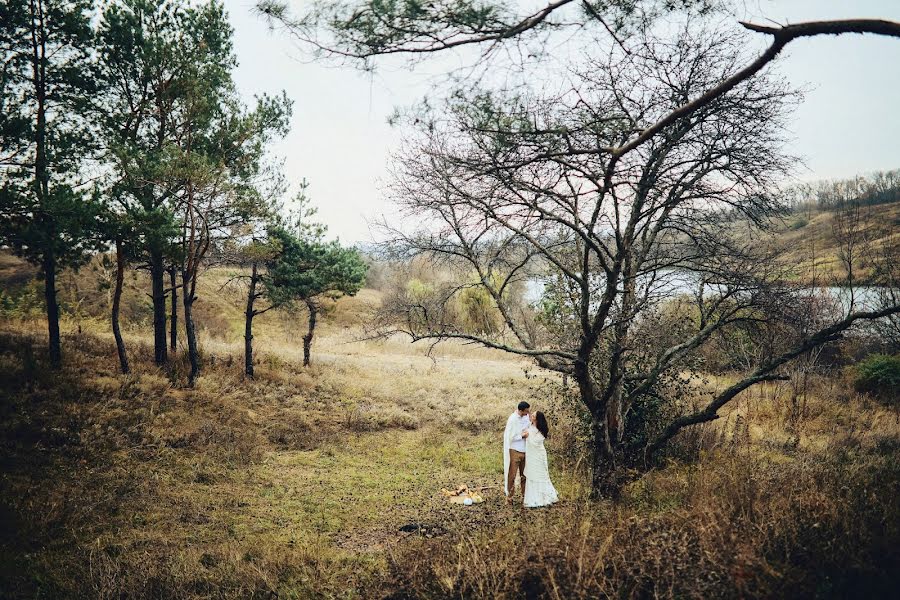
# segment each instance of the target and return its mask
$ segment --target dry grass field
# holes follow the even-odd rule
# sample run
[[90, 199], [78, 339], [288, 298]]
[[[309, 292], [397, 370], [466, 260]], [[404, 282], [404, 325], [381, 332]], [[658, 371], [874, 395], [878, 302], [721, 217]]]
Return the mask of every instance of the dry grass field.
[[[808, 212], [801, 211], [791, 214], [776, 229], [776, 239], [778, 244], [787, 251], [785, 261], [801, 274], [798, 283], [821, 285], [846, 285], [846, 270], [840, 259], [840, 251], [834, 234], [835, 211], [812, 210]], [[860, 207], [860, 219], [873, 248], [880, 248], [891, 239], [896, 240], [900, 233], [900, 203]], [[860, 270], [855, 283], [865, 283], [872, 273], [865, 257], [857, 256], [856, 261]]]
[[[65, 369], [55, 374], [43, 368], [43, 330], [39, 314], [23, 310], [0, 321], [0, 537], [0, 596], [20, 598], [414, 598], [623, 597], [889, 597], [900, 582], [900, 418], [897, 411], [852, 391], [841, 374], [815, 381], [801, 400], [786, 386], [765, 386], [746, 392], [721, 420], [683, 435], [666, 465], [633, 481], [617, 499], [589, 500], [573, 422], [558, 401], [561, 382], [501, 353], [453, 343], [429, 350], [402, 340], [360, 341], [369, 311], [380, 297], [373, 289], [339, 303], [325, 318], [313, 350], [313, 367], [301, 368], [303, 316], [268, 313], [259, 319], [256, 336], [259, 363], [255, 381], [242, 378], [240, 291], [220, 286], [230, 275], [225, 270], [206, 277], [197, 307], [205, 369], [194, 390], [185, 387], [186, 369], [179, 356], [167, 370], [153, 367], [139, 280], [129, 289], [126, 337], [136, 372], [126, 377], [117, 373], [114, 347], [104, 316], [103, 294], [89, 290], [90, 269], [66, 283], [71, 297], [64, 325]], [[550, 444], [551, 471], [564, 502], [548, 510], [507, 509], [502, 502], [500, 435], [507, 415], [522, 398], [549, 411], [556, 435]], [[447, 504], [439, 489], [461, 483], [490, 486], [485, 503], [473, 508]], [[5, 278], [4, 289], [27, 295], [27, 278]], [[6, 276], [18, 270], [7, 260]], [[725, 375], [707, 385], [725, 385]]]

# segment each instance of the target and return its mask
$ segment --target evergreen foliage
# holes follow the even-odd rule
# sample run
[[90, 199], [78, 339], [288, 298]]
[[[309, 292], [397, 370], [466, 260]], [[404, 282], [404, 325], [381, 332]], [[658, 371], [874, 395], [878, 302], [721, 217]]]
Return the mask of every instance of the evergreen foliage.
[[96, 226], [101, 207], [98, 197], [88, 183], [89, 161], [95, 148], [94, 132], [88, 117], [91, 112], [91, 100], [98, 87], [92, 53], [91, 2], [87, 0], [30, 0], [19, 2], [4, 2], [0, 8], [0, 49], [4, 66], [0, 83], [0, 172], [4, 176], [0, 188], [0, 243], [41, 268], [48, 325], [51, 363], [58, 366], [61, 361], [61, 349], [56, 279], [59, 269], [81, 265], [97, 243]]

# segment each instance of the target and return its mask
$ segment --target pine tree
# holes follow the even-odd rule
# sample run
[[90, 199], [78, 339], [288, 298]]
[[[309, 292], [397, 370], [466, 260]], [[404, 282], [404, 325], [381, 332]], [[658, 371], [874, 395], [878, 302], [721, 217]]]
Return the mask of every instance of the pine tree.
[[98, 81], [91, 57], [93, 35], [89, 0], [25, 0], [0, 4], [0, 35], [4, 67], [0, 83], [0, 167], [4, 175], [0, 190], [0, 242], [39, 266], [43, 279], [49, 338], [50, 363], [58, 367], [62, 359], [56, 279], [61, 268], [81, 265], [97, 240], [96, 231], [100, 202], [83, 180], [90, 171], [87, 161], [95, 145], [88, 115], [91, 109], [89, 102], [97, 90]]
[[[208, 252], [235, 225], [256, 217], [261, 209], [254, 192], [254, 179], [259, 175], [268, 141], [274, 136], [286, 133], [291, 103], [283, 96], [258, 98], [256, 106], [248, 110], [240, 100], [232, 80], [232, 71], [236, 64], [232, 46], [232, 29], [221, 3], [214, 1], [196, 4], [181, 0], [117, 0], [106, 9], [100, 29], [104, 69], [108, 92], [103, 100], [108, 113], [103, 122], [104, 139], [117, 180], [112, 191], [119, 212], [127, 215], [141, 243], [142, 258], [150, 272], [153, 306], [155, 360], [159, 364], [167, 362], [166, 293], [172, 291], [174, 332], [174, 299], [180, 287], [185, 335], [191, 364], [191, 382], [199, 372], [199, 353], [192, 308], [196, 298], [197, 281]], [[166, 290], [165, 275], [171, 276], [171, 289]]]
[[167, 362], [166, 301], [165, 277], [171, 263], [179, 261], [177, 242], [180, 236], [180, 221], [177, 208], [185, 187], [184, 177], [177, 177], [184, 146], [203, 124], [196, 121], [197, 110], [192, 102], [199, 87], [230, 85], [230, 71], [235, 63], [231, 45], [231, 29], [221, 5], [215, 2], [192, 6], [185, 0], [119, 0], [109, 4], [103, 12], [99, 32], [105, 90], [101, 123], [104, 142], [116, 181], [110, 194], [116, 201], [118, 211], [128, 215], [141, 242], [141, 258], [150, 273], [154, 331], [154, 354], [157, 365]]
[[[311, 357], [311, 348], [318, 316], [326, 300], [333, 300], [345, 295], [354, 296], [364, 285], [368, 267], [359, 252], [354, 248], [343, 247], [337, 240], [325, 241], [325, 226], [308, 223], [304, 218], [291, 224], [274, 227], [270, 232], [270, 237], [277, 242], [281, 250], [268, 265], [270, 301], [279, 304], [305, 304], [308, 314], [307, 331], [303, 338], [304, 366], [309, 366]], [[314, 211], [304, 210], [303, 215], [308, 218]], [[301, 209], [305, 209], [306, 202], [301, 199]]]

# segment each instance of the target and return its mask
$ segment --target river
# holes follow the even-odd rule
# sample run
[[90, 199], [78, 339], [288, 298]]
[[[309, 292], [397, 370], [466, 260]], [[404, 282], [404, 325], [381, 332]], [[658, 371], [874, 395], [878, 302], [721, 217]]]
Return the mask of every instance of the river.
[[[869, 310], [877, 308], [882, 305], [885, 288], [874, 286], [857, 286], [852, 290], [846, 287], [832, 286], [810, 287], [796, 287], [797, 292], [805, 292], [810, 296], [823, 294], [839, 300], [845, 312], [853, 305], [856, 310]], [[669, 271], [662, 274], [653, 284], [652, 295], [662, 300], [683, 295], [696, 295], [698, 286], [691, 273]], [[525, 282], [525, 300], [531, 304], [537, 304], [543, 296], [546, 278], [538, 277], [532, 277]], [[705, 288], [705, 295], [713, 295], [723, 290], [720, 286], [712, 285]]]

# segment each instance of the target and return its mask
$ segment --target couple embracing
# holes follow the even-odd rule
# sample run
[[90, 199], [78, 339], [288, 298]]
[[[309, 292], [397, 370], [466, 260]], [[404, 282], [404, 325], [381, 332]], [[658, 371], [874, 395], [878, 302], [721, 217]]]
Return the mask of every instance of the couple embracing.
[[516, 474], [519, 473], [524, 506], [529, 508], [547, 506], [558, 501], [558, 495], [549, 477], [547, 454], [543, 442], [550, 436], [546, 416], [540, 410], [531, 415], [530, 406], [527, 402], [520, 402], [516, 411], [511, 414], [507, 422], [504, 435], [504, 465], [506, 498], [507, 504], [511, 504], [515, 486]]

